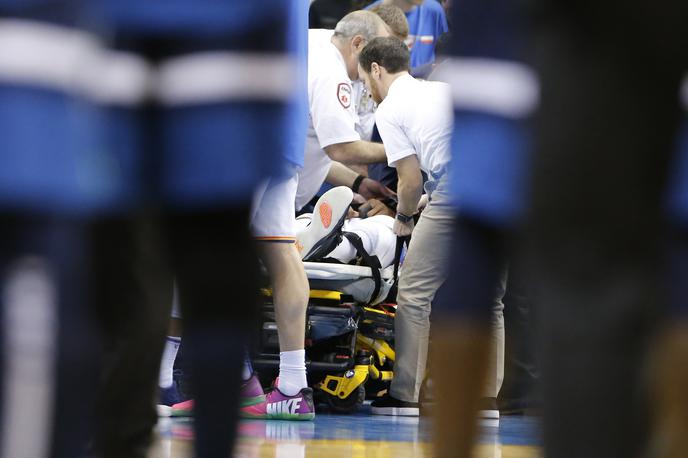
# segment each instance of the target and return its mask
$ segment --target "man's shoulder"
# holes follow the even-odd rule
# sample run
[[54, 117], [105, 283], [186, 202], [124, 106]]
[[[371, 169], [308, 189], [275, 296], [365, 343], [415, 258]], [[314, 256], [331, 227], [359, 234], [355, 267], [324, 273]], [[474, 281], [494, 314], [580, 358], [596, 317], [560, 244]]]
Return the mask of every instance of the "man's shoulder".
[[309, 79], [335, 79], [350, 83], [346, 69], [337, 49], [330, 41], [333, 31], [324, 29], [309, 29]]
[[405, 94], [395, 93], [390, 93], [378, 106], [376, 112], [376, 119], [387, 119], [394, 118], [396, 119], [403, 115], [408, 111], [405, 105], [409, 102], [409, 98], [403, 96]]
[[334, 31], [327, 29], [309, 29], [308, 32], [309, 55], [319, 55], [329, 53], [329, 47]]
[[382, 102], [378, 104], [377, 108], [375, 111], [375, 117], [376, 121], [386, 120], [390, 112], [390, 108], [389, 97], [386, 97]]

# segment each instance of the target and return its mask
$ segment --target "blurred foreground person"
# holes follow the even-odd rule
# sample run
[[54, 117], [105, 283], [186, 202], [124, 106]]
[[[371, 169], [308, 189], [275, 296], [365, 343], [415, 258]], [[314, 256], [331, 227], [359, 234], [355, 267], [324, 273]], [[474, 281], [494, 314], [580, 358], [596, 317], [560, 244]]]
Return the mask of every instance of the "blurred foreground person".
[[529, 147], [529, 140], [526, 122], [537, 103], [537, 80], [525, 61], [526, 42], [522, 31], [524, 15], [514, 3], [500, 0], [484, 1], [465, 0], [454, 4], [455, 33], [450, 46], [452, 56], [436, 69], [436, 78], [451, 83], [454, 112], [454, 133], [452, 143], [451, 184], [455, 221], [452, 229], [449, 272], [447, 280], [438, 293], [435, 309], [432, 362], [437, 402], [435, 406], [435, 454], [440, 457], [468, 457], [475, 439], [477, 411], [481, 408], [480, 395], [486, 373], [490, 373], [495, 345], [503, 342], [491, 341], [495, 324], [488, 305], [494, 302], [496, 292], [503, 288], [507, 236], [522, 222], [524, 208], [523, 169]]
[[[666, 1], [659, 7], [635, 0], [620, 7], [607, 4], [568, 5], [563, 2], [542, 3], [543, 27], [539, 29], [537, 66], [542, 86], [542, 98], [536, 126], [537, 141], [533, 165], [532, 216], [528, 228], [534, 277], [537, 281], [543, 327], [541, 331], [544, 390], [544, 434], [547, 457], [623, 457], [646, 456], [653, 419], [667, 437], [648, 452], [666, 456], [686, 456], [686, 404], [685, 382], [688, 352], [685, 342], [686, 322], [676, 318], [675, 308], [686, 310], [686, 268], [677, 262], [666, 272], [662, 253], [668, 243], [670, 255], [679, 255], [680, 246], [666, 239], [667, 232], [678, 229], [679, 214], [685, 225], [685, 205], [666, 218], [669, 172], [681, 118], [679, 103], [681, 82], [688, 70], [688, 52], [686, 48], [688, 5], [682, 1]], [[648, 382], [673, 385], [682, 376], [684, 389], [661, 393], [664, 403], [648, 399]], [[682, 331], [668, 338], [665, 320]], [[651, 352], [657, 336], [665, 347]], [[681, 294], [664, 294], [674, 288], [684, 288]], [[617, 32], [625, 29], [623, 39]]]
[[[685, 40], [686, 4], [667, 2], [659, 9], [635, 1], [620, 8], [607, 4], [566, 5], [551, 2], [541, 6], [536, 59], [541, 86], [532, 181], [532, 208], [527, 233], [531, 273], [541, 302], [545, 456], [555, 457], [616, 457], [685, 455], [686, 405], [685, 385], [688, 350], [685, 320], [676, 320], [675, 310], [659, 307], [664, 302], [685, 311], [686, 250], [666, 237], [665, 209], [669, 160], [674, 149], [679, 118], [678, 97], [681, 78], [686, 71]], [[519, 222], [524, 210], [523, 173], [527, 166], [528, 134], [523, 123], [538, 102], [535, 72], [524, 66], [527, 10], [519, 10], [513, 2], [468, 0], [454, 3], [457, 36], [453, 59], [447, 63], [447, 75], [453, 83], [456, 109], [455, 154], [459, 219], [453, 252], [455, 281], [444, 302], [457, 317], [435, 341], [438, 396], [447, 401], [439, 405], [436, 443], [438, 456], [468, 456], [473, 440], [471, 411], [476, 409], [477, 392], [462, 391], [459, 374], [483, 370], [485, 311], [478, 308], [495, 280], [499, 259], [504, 255], [504, 234]], [[685, 196], [674, 186], [675, 212], [669, 223], [685, 245], [685, 206]], [[658, 359], [647, 360], [660, 315], [668, 311], [673, 330], [659, 334]], [[648, 380], [659, 384], [655, 415], [650, 417]], [[667, 241], [674, 261], [664, 272], [662, 251]], [[661, 271], [672, 283], [667, 295], [659, 295]], [[653, 418], [657, 426], [657, 442], [648, 442]], [[675, 183], [686, 183], [686, 172]], [[646, 377], [650, 368], [655, 380]]]
[[[97, 319], [102, 320], [107, 353], [93, 452], [98, 456], [145, 456], [155, 419], [156, 379], [170, 302], [168, 270], [175, 270], [183, 305], [188, 303], [186, 333], [197, 397], [196, 456], [228, 457], [235, 434], [243, 344], [254, 313], [256, 259], [248, 230], [249, 205], [256, 180], [281, 172], [279, 149], [286, 137], [286, 103], [291, 89], [281, 81], [294, 67], [284, 48], [289, 2], [177, 1], [176, 7], [131, 1], [84, 2], [39, 0], [32, 2], [0, 1], [0, 126], [4, 143], [0, 155], [0, 262], [2, 289], [2, 378], [0, 457], [81, 457], [92, 424], [91, 411], [98, 378], [99, 346]], [[98, 35], [112, 39], [112, 49], [104, 53], [94, 35], [78, 28], [83, 24], [97, 25]]]
[[82, 28], [84, 19], [79, 2], [49, 1], [19, 2], [2, 0], [0, 4], [0, 201], [0, 332], [1, 343], [0, 386], [0, 457], [80, 457], [88, 433], [98, 372], [99, 340], [94, 311], [88, 297], [91, 274], [88, 259], [88, 222], [111, 196], [112, 187], [106, 158], [95, 139], [95, 109], [82, 96], [88, 92], [87, 81], [81, 78], [96, 47], [95, 37]]
[[[133, 264], [120, 250], [133, 254], [136, 245], [125, 241], [126, 229], [142, 217], [150, 221], [174, 272], [184, 319], [184, 335], [193, 389], [197, 457], [229, 457], [236, 429], [244, 348], [257, 315], [257, 258], [248, 228], [251, 201], [255, 184], [264, 178], [284, 174], [282, 149], [288, 140], [287, 115], [293, 84], [285, 84], [294, 74], [295, 62], [287, 53], [290, 6], [289, 1], [176, 1], [173, 8], [166, 4], [123, 0], [100, 0], [98, 4], [110, 46], [101, 63], [103, 79], [117, 81], [121, 84], [98, 100], [107, 110], [109, 145], [116, 153], [118, 169], [128, 179], [113, 207], [113, 219], [102, 223], [116, 242], [98, 254], [104, 266], [100, 273], [106, 287], [123, 281], [112, 279], [120, 268], [132, 271], [129, 286], [121, 283], [119, 291], [134, 288], [141, 275], [147, 275], [145, 266]], [[104, 456], [127, 456], [130, 441], [149, 438], [155, 415], [156, 381], [169, 309], [163, 309], [156, 297], [138, 295], [122, 306], [133, 315], [150, 317], [148, 334], [139, 334], [127, 323], [121, 331], [127, 342], [118, 357], [121, 365], [114, 367], [99, 410], [102, 423], [95, 450]], [[139, 391], [141, 402], [129, 402], [127, 388], [113, 384], [116, 379]], [[127, 373], [126, 363], [139, 360], [146, 374]], [[141, 345], [152, 348], [150, 357], [140, 357]], [[117, 403], [129, 407], [114, 413]], [[119, 438], [111, 430], [121, 431]]]

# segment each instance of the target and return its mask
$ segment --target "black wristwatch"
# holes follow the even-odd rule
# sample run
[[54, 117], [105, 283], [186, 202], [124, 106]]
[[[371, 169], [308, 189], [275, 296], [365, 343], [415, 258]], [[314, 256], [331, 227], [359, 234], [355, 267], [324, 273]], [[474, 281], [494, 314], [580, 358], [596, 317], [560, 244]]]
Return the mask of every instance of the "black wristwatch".
[[400, 221], [401, 223], [406, 224], [411, 221], [413, 220], [413, 216], [409, 216], [402, 213], [397, 212], [396, 215], [396, 219]]
[[354, 191], [352, 192], [358, 193], [360, 186], [363, 181], [366, 177], [362, 175], [358, 175], [356, 179], [354, 181], [351, 188]]

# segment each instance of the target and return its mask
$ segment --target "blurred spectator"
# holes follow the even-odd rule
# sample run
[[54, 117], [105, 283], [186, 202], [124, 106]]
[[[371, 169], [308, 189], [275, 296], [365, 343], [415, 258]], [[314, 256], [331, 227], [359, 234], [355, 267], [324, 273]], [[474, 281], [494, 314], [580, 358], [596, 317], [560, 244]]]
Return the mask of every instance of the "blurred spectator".
[[435, 61], [435, 43], [441, 35], [449, 30], [446, 16], [442, 6], [435, 0], [377, 0], [366, 8], [370, 9], [382, 4], [392, 4], [402, 9], [406, 15], [409, 26], [409, 35], [406, 42], [411, 52], [411, 74], [416, 77], [415, 68]]
[[369, 9], [376, 13], [388, 26], [393, 36], [403, 41], [407, 40], [409, 33], [409, 25], [403, 10], [397, 6], [392, 4], [379, 4]]

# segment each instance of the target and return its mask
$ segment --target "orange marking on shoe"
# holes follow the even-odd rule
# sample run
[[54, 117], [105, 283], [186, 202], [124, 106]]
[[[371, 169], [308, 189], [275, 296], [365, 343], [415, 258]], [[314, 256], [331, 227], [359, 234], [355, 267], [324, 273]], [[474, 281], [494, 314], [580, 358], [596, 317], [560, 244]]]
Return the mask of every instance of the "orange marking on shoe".
[[329, 228], [331, 224], [332, 218], [332, 208], [327, 202], [323, 202], [319, 208], [319, 212], [322, 223], [325, 228]]

